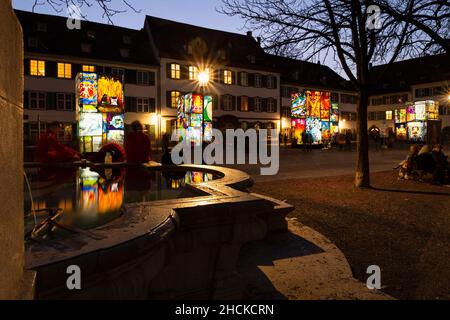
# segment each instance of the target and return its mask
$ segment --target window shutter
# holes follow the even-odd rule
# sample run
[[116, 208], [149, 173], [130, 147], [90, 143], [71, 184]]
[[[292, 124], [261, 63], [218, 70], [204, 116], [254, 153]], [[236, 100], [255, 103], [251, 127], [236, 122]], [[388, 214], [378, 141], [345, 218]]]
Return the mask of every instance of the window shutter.
[[166, 106], [167, 108], [171, 108], [171, 91], [167, 91], [166, 94]]
[[241, 86], [242, 84], [242, 72], [238, 72], [237, 75], [237, 84]]
[[75, 79], [78, 73], [81, 72], [82, 72], [82, 65], [78, 64], [72, 64], [72, 79]]
[[254, 78], [255, 78], [253, 73], [249, 73], [248, 76], [248, 85], [250, 86], [254, 86], [255, 84]]
[[46, 95], [46, 109], [49, 110], [55, 110], [56, 108], [56, 93], [51, 92], [47, 92]]
[[132, 103], [132, 112], [137, 112], [137, 99], [136, 97], [132, 97], [131, 99]]
[[248, 99], [248, 103], [249, 111], [254, 111], [255, 105], [255, 98], [253, 97], [249, 97]]
[[132, 70], [126, 69], [125, 72], [125, 80], [124, 78], [125, 83], [130, 84], [137, 84], [137, 72], [136, 70]]
[[217, 82], [222, 83], [223, 83], [223, 70], [219, 69], [217, 70], [216, 71], [216, 78]]
[[274, 108], [272, 112], [276, 113], [278, 111], [277, 108], [277, 99], [273, 99], [273, 102]]
[[30, 59], [24, 59], [24, 74], [26, 75], [30, 75]]
[[76, 110], [76, 95], [72, 93], [71, 95], [72, 109], [72, 110]]
[[274, 87], [272, 88], [277, 89], [278, 85], [277, 77], [275, 76], [273, 76], [273, 81]]
[[237, 98], [237, 111], [241, 111], [241, 108], [242, 98], [243, 97], [239, 96]]
[[149, 111], [151, 112], [155, 112], [155, 107], [156, 105], [155, 98], [149, 98]]
[[46, 76], [51, 77], [57, 77], [57, 62], [51, 61], [46, 61], [45, 66], [45, 72]]
[[261, 108], [261, 112], [267, 112], [267, 100], [266, 98], [262, 98]]
[[237, 97], [235, 96], [231, 96], [232, 102], [232, 111], [235, 111], [236, 109]]
[[149, 84], [150, 86], [154, 86], [155, 84], [155, 72], [151, 72], [150, 70], [149, 75]]
[[24, 109], [28, 109], [29, 107], [29, 93], [28, 91], [24, 91], [24, 96], [23, 105]]
[[166, 76], [169, 80], [171, 77], [171, 63], [167, 63], [166, 66]]
[[128, 98], [126, 95], [125, 100], [125, 110], [126, 112], [130, 112], [131, 101], [129, 100], [131, 100], [129, 96]]
[[189, 79], [189, 66], [187, 65], [181, 65], [180, 68], [180, 79]]
[[212, 104], [213, 110], [218, 110], [219, 102], [219, 96], [217, 95], [212, 95], [212, 100], [213, 98]]
[[224, 110], [224, 95], [220, 96], [220, 109], [223, 110]]
[[235, 71], [231, 71], [231, 75], [232, 79], [231, 84], [234, 85], [236, 84], [236, 73]]
[[266, 75], [261, 75], [261, 85], [262, 83], [261, 87], [269, 88], [268, 83], [268, 76]]

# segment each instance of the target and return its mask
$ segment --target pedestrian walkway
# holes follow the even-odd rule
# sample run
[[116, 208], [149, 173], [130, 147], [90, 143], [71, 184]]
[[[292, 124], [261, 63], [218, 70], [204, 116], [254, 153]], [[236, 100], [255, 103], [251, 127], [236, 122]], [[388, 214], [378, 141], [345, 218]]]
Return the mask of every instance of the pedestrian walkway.
[[240, 263], [238, 269], [246, 281], [246, 299], [282, 299], [299, 300], [320, 299], [325, 300], [329, 299], [385, 300], [394, 299], [380, 290], [369, 290], [365, 284], [353, 278], [349, 264], [341, 251], [325, 237], [312, 229], [299, 223], [296, 219], [289, 219], [289, 232], [272, 235], [267, 239], [246, 245], [241, 251]]

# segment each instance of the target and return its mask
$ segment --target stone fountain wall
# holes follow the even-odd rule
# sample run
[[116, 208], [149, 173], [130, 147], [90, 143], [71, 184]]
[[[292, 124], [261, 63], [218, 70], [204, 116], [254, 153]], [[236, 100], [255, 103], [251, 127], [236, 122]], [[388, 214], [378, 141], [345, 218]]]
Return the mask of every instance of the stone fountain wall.
[[23, 269], [24, 265], [23, 214], [23, 81], [23, 39], [21, 27], [12, 9], [11, 0], [1, 0], [0, 5], [1, 18], [0, 23], [0, 161], [1, 169], [0, 182], [0, 299], [32, 298], [29, 273], [24, 279]]

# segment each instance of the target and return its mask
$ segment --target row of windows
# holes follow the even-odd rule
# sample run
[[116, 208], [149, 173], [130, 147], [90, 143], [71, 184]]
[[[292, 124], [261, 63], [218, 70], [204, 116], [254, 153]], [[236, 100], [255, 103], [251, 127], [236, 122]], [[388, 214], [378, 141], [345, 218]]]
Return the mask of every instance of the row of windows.
[[[58, 93], [34, 91], [26, 91], [24, 97], [24, 107], [33, 110], [44, 110], [73, 111], [75, 108], [75, 98], [73, 93]], [[146, 97], [126, 97], [125, 107], [128, 112], [155, 112], [155, 99]]]
[[420, 98], [426, 97], [437, 96], [445, 94], [447, 94], [447, 91], [445, 87], [441, 86], [434, 86], [436, 87], [431, 87], [416, 89], [415, 92], [415, 97]]
[[378, 105], [397, 104], [402, 104], [408, 101], [408, 94], [405, 94], [401, 95], [394, 95], [379, 97], [371, 99], [371, 105]]
[[[246, 111], [261, 112], [277, 112], [277, 100], [273, 98], [250, 97], [246, 96], [235, 96], [226, 94], [219, 97], [214, 95], [213, 100], [213, 108], [217, 110], [218, 109], [219, 101], [220, 99], [220, 104], [221, 110], [228, 111], [235, 111], [233, 110], [248, 112]], [[178, 100], [182, 93], [178, 91], [167, 91], [167, 100], [171, 108], [177, 108]]]
[[[138, 70], [136, 71], [130, 69], [126, 81], [129, 83], [140, 85], [154, 85], [155, 80], [154, 79], [155, 75], [153, 72]], [[54, 63], [43, 60], [31, 59], [29, 61], [29, 76], [44, 77], [49, 76], [48, 72], [49, 68], [48, 63]], [[93, 65], [81, 65], [80, 70], [84, 72], [91, 72], [110, 73], [119, 76], [127, 76], [126, 70], [121, 68], [107, 67], [103, 67], [101, 66], [97, 67]], [[56, 77], [64, 79], [72, 79], [74, 75], [74, 64], [62, 62], [56, 62]]]
[[[223, 70], [216, 70], [214, 71], [209, 69], [204, 72], [208, 72], [210, 80], [221, 82], [221, 83], [231, 85], [236, 84], [243, 86], [265, 87], [271, 89], [276, 89], [276, 77], [272, 75], [266, 75], [249, 73], [244, 71], [237, 73], [237, 81], [236, 78], [236, 72], [227, 69]], [[186, 79], [195, 81], [198, 80], [199, 69], [195, 66], [183, 66], [177, 63], [167, 64], [167, 78], [178, 80], [181, 79]], [[186, 67], [186, 71], [182, 70]]]
[[[368, 113], [368, 120], [393, 120], [393, 116], [394, 112], [392, 110], [389, 110], [385, 111], [373, 111]], [[450, 115], [450, 107], [444, 106], [440, 106], [439, 109], [439, 114], [442, 115]]]

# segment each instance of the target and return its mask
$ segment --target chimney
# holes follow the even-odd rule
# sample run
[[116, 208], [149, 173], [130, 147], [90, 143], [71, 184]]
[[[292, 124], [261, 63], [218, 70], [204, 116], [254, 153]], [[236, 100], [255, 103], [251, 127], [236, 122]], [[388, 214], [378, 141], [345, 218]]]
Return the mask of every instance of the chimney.
[[247, 31], [247, 35], [248, 37], [252, 37], [252, 31]]

